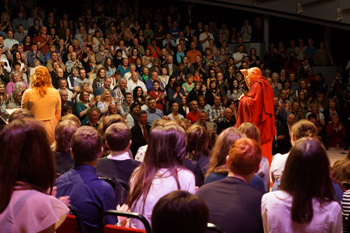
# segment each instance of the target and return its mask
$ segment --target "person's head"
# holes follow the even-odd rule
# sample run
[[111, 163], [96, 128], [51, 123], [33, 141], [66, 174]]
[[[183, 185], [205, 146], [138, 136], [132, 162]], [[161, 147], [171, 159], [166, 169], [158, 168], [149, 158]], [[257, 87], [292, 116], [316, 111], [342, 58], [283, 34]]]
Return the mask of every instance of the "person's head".
[[243, 137], [242, 136], [242, 135], [238, 129], [233, 127], [229, 127], [222, 132], [220, 134], [217, 138], [213, 147], [211, 151], [211, 157], [208, 170], [206, 176], [210, 174], [210, 172], [219, 172], [223, 171], [227, 172], [228, 170], [226, 166], [226, 157], [229, 153], [229, 151], [233, 143], [237, 140]]
[[126, 93], [125, 98], [125, 102], [129, 105], [131, 105], [133, 102], [133, 97], [132, 93]]
[[108, 106], [108, 114], [111, 115], [119, 113], [118, 112], [118, 108], [116, 104], [112, 103], [111, 102]]
[[90, 123], [95, 124], [97, 123], [99, 119], [100, 113], [99, 109], [95, 107], [91, 107], [93, 108], [89, 108], [87, 112], [87, 115]]
[[62, 101], [65, 102], [68, 100], [68, 94], [67, 90], [63, 90], [63, 89], [59, 91], [60, 96]]
[[85, 79], [86, 77], [86, 73], [85, 69], [81, 68], [80, 70], [79, 68], [79, 75], [81, 79]]
[[148, 104], [148, 108], [151, 110], [155, 110], [156, 106], [156, 100], [155, 99], [151, 97], [150, 99], [149, 97]]
[[252, 139], [256, 141], [260, 146], [261, 141], [261, 137], [260, 130], [255, 125], [250, 122], [246, 122], [246, 123], [241, 124], [238, 129], [241, 133], [247, 137]]
[[110, 77], [106, 77], [104, 80], [104, 87], [105, 89], [109, 89], [111, 85], [112, 81]]
[[190, 107], [192, 112], [197, 112], [198, 108], [198, 102], [195, 100], [194, 100], [190, 102]]
[[9, 204], [16, 182], [23, 182], [30, 186], [26, 188], [34, 189], [41, 192], [46, 193], [48, 189], [53, 187], [56, 178], [54, 157], [50, 147], [46, 132], [42, 123], [33, 119], [27, 118], [23, 118], [14, 120], [3, 128], [0, 134], [0, 172], [2, 179], [0, 183], [0, 214], [4, 211]]
[[63, 120], [65, 121], [60, 121], [55, 130], [55, 138], [54, 151], [61, 152], [67, 152], [70, 150], [71, 144], [71, 139], [76, 130], [78, 129], [80, 125], [77, 125], [77, 123], [73, 121], [69, 120]]
[[253, 83], [259, 78], [261, 77], [261, 70], [257, 67], [253, 67], [248, 70], [247, 76], [245, 76], [245, 81], [248, 87], [249, 89]]
[[296, 117], [297, 116], [293, 113], [289, 113], [287, 118], [287, 122], [289, 126], [291, 126], [295, 123]]
[[318, 132], [316, 127], [315, 124], [308, 120], [306, 120], [302, 119], [294, 124], [291, 129], [291, 141], [292, 145], [298, 140], [304, 137], [316, 137]]
[[51, 87], [52, 87], [51, 82], [51, 77], [49, 72], [47, 68], [43, 66], [37, 66], [38, 67], [34, 68], [34, 71], [30, 77], [30, 84], [33, 89], [36, 89], [40, 96], [41, 95], [42, 96], [46, 95], [46, 88]]
[[112, 97], [111, 91], [110, 90], [106, 90], [106, 89], [102, 91], [101, 98], [102, 101], [110, 102]]
[[221, 96], [218, 95], [214, 97], [214, 105], [216, 106], [220, 106], [221, 102]]
[[139, 124], [143, 125], [147, 124], [147, 112], [143, 110], [139, 111], [139, 112], [137, 116]]
[[160, 84], [158, 80], [154, 80], [156, 81], [153, 81], [153, 87], [155, 91], [158, 91], [160, 86]]
[[152, 229], [153, 233], [162, 233], [166, 232], [171, 233], [204, 233], [206, 230], [206, 226], [209, 220], [209, 211], [207, 206], [203, 200], [196, 196], [186, 191], [182, 191], [174, 191], [162, 197], [156, 204], [153, 209], [152, 214], [151, 223], [152, 221]]
[[71, 153], [74, 159], [74, 164], [82, 164], [89, 163], [96, 160], [101, 156], [103, 149], [102, 139], [100, 135], [96, 129], [90, 126], [82, 126], [76, 131], [72, 137], [71, 142]]
[[66, 89], [67, 87], [67, 81], [66, 80], [62, 78], [63, 79], [59, 79], [59, 88], [62, 89]]
[[283, 190], [291, 195], [293, 199], [291, 209], [291, 217], [294, 222], [301, 223], [309, 223], [313, 217], [313, 199], [316, 199], [321, 202], [331, 201], [335, 199], [330, 174], [330, 163], [325, 149], [321, 142], [316, 139], [308, 138], [303, 138], [295, 143], [291, 150], [287, 160], [281, 182], [281, 190]]
[[241, 176], [248, 179], [247, 180], [249, 183], [249, 176], [250, 178], [258, 171], [260, 162], [262, 158], [262, 153], [258, 142], [250, 138], [241, 138], [234, 142], [231, 147], [229, 151], [229, 155], [227, 157], [227, 166], [229, 167], [229, 171], [234, 174]]
[[233, 114], [233, 110], [230, 108], [226, 108], [224, 114], [224, 116], [225, 120], [230, 121], [231, 121]]
[[207, 151], [206, 152], [209, 141], [209, 135], [207, 131], [205, 128], [199, 125], [193, 125], [186, 130], [187, 140], [187, 145], [186, 149], [187, 155], [190, 159], [195, 160], [199, 160], [201, 156], [202, 156], [206, 155]]
[[110, 125], [105, 132], [105, 134], [106, 144], [109, 149], [116, 152], [128, 150], [131, 144], [131, 132], [127, 125], [124, 123], [115, 123], [111, 125]]
[[135, 103], [131, 104], [130, 108], [130, 112], [132, 116], [137, 117], [138, 114], [141, 109], [141, 108], [139, 103]]

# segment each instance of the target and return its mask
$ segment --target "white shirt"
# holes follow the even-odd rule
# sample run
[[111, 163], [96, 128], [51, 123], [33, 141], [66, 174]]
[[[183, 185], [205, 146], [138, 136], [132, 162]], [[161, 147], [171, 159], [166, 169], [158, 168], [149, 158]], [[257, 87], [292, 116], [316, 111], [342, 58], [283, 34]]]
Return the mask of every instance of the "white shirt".
[[[248, 54], [244, 53], [237, 52], [233, 54], [233, 57], [235, 61], [240, 60], [244, 57], [242, 56], [248, 56], [246, 55]], [[238, 69], [241, 65], [241, 62], [237, 63], [235, 65]]]
[[[150, 223], [153, 208], [160, 198], [173, 191], [178, 190], [177, 184], [175, 179], [166, 168], [163, 168], [158, 171], [153, 180], [152, 184], [145, 201], [144, 212], [142, 212], [143, 206], [143, 195], [141, 195], [140, 199], [129, 209], [133, 212], [141, 213]], [[195, 190], [195, 179], [193, 173], [185, 168], [178, 168], [178, 178], [180, 185], [180, 190], [184, 190], [194, 194]], [[144, 229], [143, 224], [137, 220], [133, 219], [130, 219], [130, 226], [133, 228]], [[134, 177], [131, 177], [131, 190], [134, 183]], [[135, 171], [140, 170], [137, 167]]]
[[107, 159], [115, 160], [120, 161], [122, 161], [130, 159], [129, 153], [128, 152], [124, 152], [124, 153], [118, 155], [114, 155], [110, 154], [107, 156]]
[[133, 80], [129, 80], [127, 83], [128, 92], [132, 93], [135, 88], [135, 87], [140, 86], [142, 88], [143, 92], [147, 92], [147, 89], [145, 85], [142, 81], [138, 80], [137, 80], [136, 84]]
[[283, 191], [276, 191], [274, 192], [266, 193], [262, 198], [261, 208], [264, 230], [265, 233], [339, 233], [343, 232], [342, 212], [340, 204], [338, 202], [334, 201], [326, 203], [322, 206], [315, 198], [313, 201], [313, 218], [309, 224], [300, 224], [293, 222], [291, 216], [292, 196]]
[[285, 154], [282, 154], [278, 153], [274, 155], [270, 170], [271, 174], [274, 176], [275, 180], [277, 180], [277, 178], [281, 177], [284, 170], [287, 159], [289, 155], [289, 152]]
[[[209, 39], [214, 39], [214, 37], [212, 33], [206, 32], [208, 33], [204, 32], [202, 33], [201, 33], [199, 37], [199, 41], [201, 41], [207, 38], [208, 35], [209, 37]], [[206, 40], [203, 44], [202, 42], [203, 52], [208, 46], [209, 48], [209, 40]]]

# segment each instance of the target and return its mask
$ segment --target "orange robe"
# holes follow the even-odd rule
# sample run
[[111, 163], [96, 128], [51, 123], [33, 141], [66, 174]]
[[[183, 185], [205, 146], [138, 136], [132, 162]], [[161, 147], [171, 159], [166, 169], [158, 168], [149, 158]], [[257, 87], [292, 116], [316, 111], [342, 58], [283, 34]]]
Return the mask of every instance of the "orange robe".
[[247, 122], [251, 122], [259, 128], [261, 135], [261, 144], [262, 154], [268, 159], [270, 164], [272, 160], [272, 144], [273, 138], [276, 134], [275, 122], [274, 113], [274, 100], [273, 89], [263, 76], [256, 80], [251, 86], [247, 96], [243, 96], [240, 100], [237, 115], [237, 128], [241, 124]]

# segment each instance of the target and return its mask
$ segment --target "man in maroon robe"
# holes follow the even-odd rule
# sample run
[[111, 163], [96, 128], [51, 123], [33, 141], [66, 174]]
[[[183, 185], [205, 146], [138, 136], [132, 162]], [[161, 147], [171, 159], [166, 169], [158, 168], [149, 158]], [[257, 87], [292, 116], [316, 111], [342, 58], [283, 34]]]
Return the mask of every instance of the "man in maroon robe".
[[258, 67], [254, 67], [247, 70], [241, 70], [245, 78], [245, 81], [249, 89], [248, 95], [241, 94], [237, 115], [237, 128], [241, 124], [246, 122], [250, 122], [257, 126], [261, 133], [261, 144], [262, 154], [268, 159], [270, 164], [272, 160], [272, 146], [273, 138], [276, 134], [274, 114], [273, 97], [274, 97], [272, 88], [265, 78], [261, 75], [261, 71]]

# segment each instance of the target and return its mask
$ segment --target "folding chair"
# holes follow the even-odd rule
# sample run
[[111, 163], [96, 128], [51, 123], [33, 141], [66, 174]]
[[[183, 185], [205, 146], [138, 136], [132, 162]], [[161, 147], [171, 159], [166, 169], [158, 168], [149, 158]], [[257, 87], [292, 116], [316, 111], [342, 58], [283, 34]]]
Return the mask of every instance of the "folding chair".
[[56, 233], [82, 233], [83, 231], [82, 232], [83, 227], [82, 226], [82, 222], [80, 217], [76, 209], [76, 208], [71, 205], [68, 205], [69, 208], [71, 213], [74, 213], [67, 215], [67, 216], [65, 220], [62, 224], [57, 230], [56, 228]]
[[122, 227], [114, 225], [108, 225], [110, 224], [105, 225], [104, 229], [104, 233], [151, 233], [151, 229], [150, 225], [145, 217], [140, 214], [132, 212], [125, 212], [114, 210], [109, 210], [103, 214], [104, 218], [108, 215], [120, 216], [130, 218], [135, 218], [141, 221], [143, 224], [145, 228], [145, 230], [130, 228], [126, 227]]

